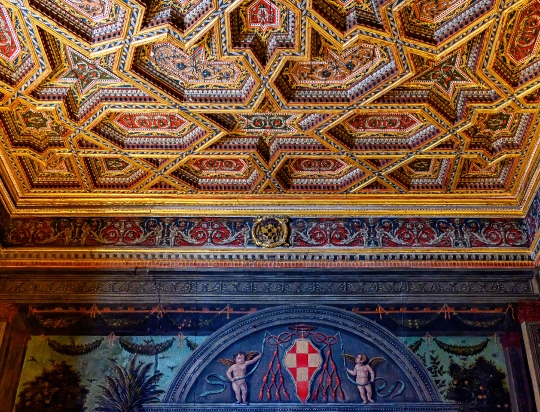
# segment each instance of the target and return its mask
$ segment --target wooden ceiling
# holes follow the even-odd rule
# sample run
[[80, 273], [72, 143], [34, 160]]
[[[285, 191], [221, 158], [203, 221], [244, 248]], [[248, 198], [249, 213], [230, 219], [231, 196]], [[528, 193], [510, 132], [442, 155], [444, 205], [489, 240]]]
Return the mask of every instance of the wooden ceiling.
[[132, 213], [232, 214], [269, 212], [303, 214], [502, 214], [523, 216], [536, 191], [538, 167], [538, 104], [540, 100], [540, 1], [460, 0], [371, 1], [367, 0], [139, 0], [20, 0], [17, 4], [0, 0], [0, 171], [3, 200], [10, 214]]

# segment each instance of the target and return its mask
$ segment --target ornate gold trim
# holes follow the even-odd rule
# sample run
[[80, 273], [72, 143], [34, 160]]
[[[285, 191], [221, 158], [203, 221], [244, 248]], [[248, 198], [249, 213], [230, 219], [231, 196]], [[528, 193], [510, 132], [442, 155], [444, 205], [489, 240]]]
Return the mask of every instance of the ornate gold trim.
[[289, 234], [288, 217], [270, 216], [259, 216], [254, 221], [252, 232], [253, 242], [258, 246], [268, 248], [273, 248], [281, 246], [290, 246], [287, 242]]

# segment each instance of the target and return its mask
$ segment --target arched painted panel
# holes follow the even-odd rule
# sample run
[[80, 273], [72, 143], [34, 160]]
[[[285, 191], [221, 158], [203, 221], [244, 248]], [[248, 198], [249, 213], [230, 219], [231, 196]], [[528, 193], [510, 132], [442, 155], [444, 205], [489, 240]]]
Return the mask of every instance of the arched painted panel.
[[147, 404], [145, 410], [149, 412], [180, 411], [322, 411], [326, 412], [363, 410], [378, 411], [458, 411], [457, 404], [443, 402], [428, 373], [410, 349], [384, 328], [365, 318], [344, 310], [321, 306], [283, 306], [253, 313], [228, 324], [208, 338], [192, 355], [181, 368], [171, 384], [161, 404]]

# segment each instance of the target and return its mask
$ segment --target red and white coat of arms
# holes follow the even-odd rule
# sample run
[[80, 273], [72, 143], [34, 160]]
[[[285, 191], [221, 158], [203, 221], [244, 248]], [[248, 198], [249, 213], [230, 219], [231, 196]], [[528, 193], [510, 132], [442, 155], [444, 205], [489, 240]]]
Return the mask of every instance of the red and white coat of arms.
[[286, 352], [284, 358], [284, 365], [291, 375], [295, 385], [298, 398], [304, 403], [310, 397], [310, 389], [313, 378], [316, 373], [320, 368], [323, 360], [320, 351], [312, 343], [309, 339], [296, 339], [290, 348]]

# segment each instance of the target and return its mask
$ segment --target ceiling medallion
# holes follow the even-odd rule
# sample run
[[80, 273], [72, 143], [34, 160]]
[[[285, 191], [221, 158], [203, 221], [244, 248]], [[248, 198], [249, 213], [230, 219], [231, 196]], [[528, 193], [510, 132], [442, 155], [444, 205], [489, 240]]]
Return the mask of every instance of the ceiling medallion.
[[261, 247], [272, 248], [282, 246], [288, 246], [287, 240], [289, 232], [288, 223], [288, 217], [281, 217], [267, 216], [265, 217], [257, 217], [254, 221], [252, 232], [253, 240], [256, 245]]

